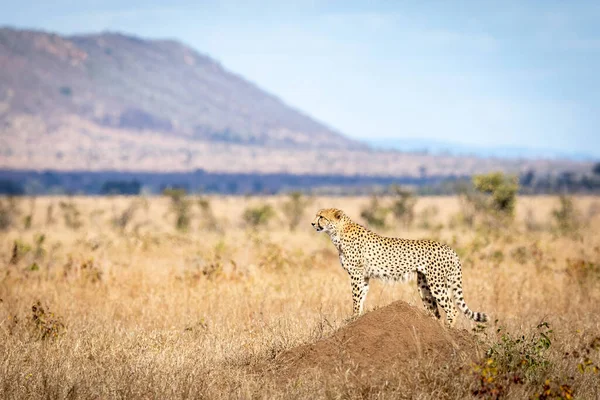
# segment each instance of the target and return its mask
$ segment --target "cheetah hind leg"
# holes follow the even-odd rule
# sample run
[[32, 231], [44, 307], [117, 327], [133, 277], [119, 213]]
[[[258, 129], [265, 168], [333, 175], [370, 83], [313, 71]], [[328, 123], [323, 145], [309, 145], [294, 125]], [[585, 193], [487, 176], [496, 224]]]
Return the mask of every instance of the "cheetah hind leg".
[[437, 302], [435, 298], [432, 294], [427, 282], [425, 274], [421, 272], [417, 272], [417, 283], [420, 296], [426, 309], [434, 315], [438, 320], [440, 317], [440, 315]]
[[457, 310], [455, 305], [453, 299], [450, 298], [451, 292], [446, 284], [434, 284], [432, 288], [435, 297], [437, 301], [440, 306], [444, 311], [446, 315], [446, 322], [449, 327], [454, 327], [456, 320]]

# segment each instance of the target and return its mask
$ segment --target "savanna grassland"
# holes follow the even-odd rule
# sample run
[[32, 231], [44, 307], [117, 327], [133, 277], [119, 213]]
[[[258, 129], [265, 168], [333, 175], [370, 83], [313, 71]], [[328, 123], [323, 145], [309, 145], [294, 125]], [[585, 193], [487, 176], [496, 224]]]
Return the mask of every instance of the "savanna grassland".
[[[458, 197], [419, 197], [388, 212], [396, 199], [301, 197], [252, 197], [184, 196], [175, 192], [159, 197], [53, 197], [0, 199], [0, 398], [86, 398], [470, 398], [600, 398], [600, 197], [518, 197], [514, 218], [494, 216]], [[484, 328], [459, 315], [456, 329], [463, 330], [477, 343], [476, 356], [467, 359], [456, 357], [444, 360], [421, 357], [410, 360], [411, 369], [384, 367], [366, 377], [361, 370], [351, 366], [328, 373], [313, 369], [288, 380], [263, 371], [285, 351], [330, 336], [346, 325], [351, 311], [350, 282], [327, 235], [315, 233], [309, 225], [315, 212], [322, 207], [341, 207], [350, 217], [385, 235], [437, 239], [452, 245], [462, 257], [465, 297], [471, 309], [488, 313], [492, 321]], [[366, 303], [367, 312], [401, 300], [422, 309], [415, 281], [402, 284], [373, 282]]]

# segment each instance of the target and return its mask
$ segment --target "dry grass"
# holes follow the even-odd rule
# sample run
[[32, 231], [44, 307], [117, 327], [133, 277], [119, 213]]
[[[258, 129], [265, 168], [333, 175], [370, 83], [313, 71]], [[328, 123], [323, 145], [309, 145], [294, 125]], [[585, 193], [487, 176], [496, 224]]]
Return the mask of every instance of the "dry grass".
[[[459, 202], [451, 197], [418, 199], [413, 227], [390, 228], [385, 235], [437, 238], [454, 246], [463, 258], [465, 295], [472, 309], [488, 312], [493, 319], [488, 328], [477, 334], [484, 348], [492, 349], [477, 366], [463, 360], [414, 359], [411, 371], [388, 369], [367, 377], [355, 368], [331, 376], [315, 370], [285, 384], [256, 372], [284, 350], [328, 336], [343, 324], [351, 311], [349, 281], [328, 238], [312, 231], [309, 224], [313, 212], [324, 206], [337, 206], [358, 220], [369, 198], [314, 198], [297, 230], [291, 232], [282, 212], [283, 198], [209, 197], [214, 220], [201, 213], [197, 200], [191, 200], [191, 223], [187, 230], [178, 230], [167, 198], [132, 199], [118, 198], [37, 198], [25, 230], [31, 204], [24, 199], [10, 229], [0, 233], [0, 398], [436, 398], [493, 397], [525, 398], [539, 394], [568, 396], [571, 389], [577, 399], [600, 397], [600, 338], [600, 314], [600, 250], [598, 198], [577, 198], [575, 204], [584, 223], [578, 232], [555, 231], [550, 214], [559, 203], [555, 197], [519, 198], [516, 221], [507, 226], [470, 228], [458, 222]], [[367, 309], [377, 308], [399, 299], [421, 307], [415, 284], [382, 284], [375, 281], [367, 299]], [[243, 225], [244, 209], [267, 202], [279, 213], [267, 226], [254, 230]], [[473, 325], [460, 316], [459, 328], [471, 329]], [[79, 214], [74, 216], [71, 206], [59, 206], [60, 201], [73, 204]]]

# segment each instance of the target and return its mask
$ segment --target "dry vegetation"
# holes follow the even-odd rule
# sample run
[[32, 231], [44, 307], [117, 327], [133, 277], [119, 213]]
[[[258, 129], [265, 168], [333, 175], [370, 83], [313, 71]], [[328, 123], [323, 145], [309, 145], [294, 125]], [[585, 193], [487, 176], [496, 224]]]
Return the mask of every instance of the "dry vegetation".
[[[351, 312], [349, 281], [328, 238], [311, 230], [310, 219], [318, 208], [330, 206], [341, 208], [358, 221], [372, 203], [370, 198], [202, 197], [171, 196], [148, 198], [74, 198], [0, 199], [0, 398], [466, 398], [598, 398], [600, 394], [600, 236], [600, 198], [519, 197], [514, 219], [481, 217], [481, 211], [455, 197], [422, 198], [397, 204], [394, 199], [379, 198], [376, 206], [389, 206], [389, 212], [374, 213], [385, 220], [376, 230], [385, 234], [414, 238], [434, 238], [451, 244], [463, 258], [465, 295], [470, 308], [487, 312], [493, 321], [486, 328], [476, 327], [461, 316], [457, 326], [477, 348], [466, 350], [475, 356], [442, 359], [423, 356], [407, 360], [401, 369], [391, 365], [372, 371], [341, 363], [339, 367], [299, 371], [289, 381], [268, 366], [277, 366], [282, 352], [335, 335]], [[400, 300], [422, 308], [415, 285], [374, 283], [367, 299], [367, 311]], [[411, 216], [403, 219], [402, 208], [410, 208]]]
[[[372, 151], [363, 149], [334, 147], [320, 143], [319, 139], [309, 139], [316, 147], [287, 147], [267, 145], [248, 145], [244, 143], [191, 139], [184, 135], [165, 134], [164, 132], [148, 130], [141, 132], [136, 130], [103, 126], [75, 115], [70, 115], [48, 121], [38, 116], [20, 115], [10, 117], [0, 136], [0, 168], [20, 170], [87, 171], [106, 171], [191, 172], [199, 168], [209, 172], [232, 173], [281, 173], [352, 176], [356, 175], [385, 176], [393, 172], [393, 176], [404, 177], [419, 177], [425, 167], [428, 176], [459, 176], [496, 170], [519, 171], [533, 170], [541, 176], [548, 174], [556, 175], [568, 170], [579, 175], [590, 172], [593, 163], [556, 159], [539, 160], [515, 159], [488, 159], [471, 156], [459, 156], [391, 151]], [[47, 148], [57, 149], [52, 152], [39, 150]]]

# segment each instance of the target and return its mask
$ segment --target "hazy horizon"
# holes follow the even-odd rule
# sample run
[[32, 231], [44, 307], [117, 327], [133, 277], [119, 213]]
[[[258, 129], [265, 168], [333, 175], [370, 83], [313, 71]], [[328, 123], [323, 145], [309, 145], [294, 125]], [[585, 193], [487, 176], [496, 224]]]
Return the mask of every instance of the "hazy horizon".
[[49, 5], [39, 1], [5, 5], [0, 25], [70, 34], [116, 31], [146, 38], [165, 38], [176, 39], [217, 60], [227, 69], [238, 74], [280, 98], [288, 104], [348, 136], [362, 140], [408, 140], [426, 138], [433, 141], [462, 143], [480, 147], [506, 147], [554, 149], [563, 152], [600, 156], [600, 136], [596, 131], [600, 121], [600, 84], [594, 73], [600, 66], [600, 30], [594, 22], [600, 17], [600, 5], [589, 2], [566, 4], [556, 2], [512, 3], [481, 7], [476, 3], [437, 3], [434, 10], [422, 4], [404, 3], [400, 6], [383, 3], [367, 6], [352, 2], [293, 5], [289, 3], [251, 2], [240, 3], [225, 1], [192, 5], [178, 0], [165, 7], [155, 2], [132, 1], [125, 5], [112, 1], [84, 1], [75, 5], [63, 0]]

